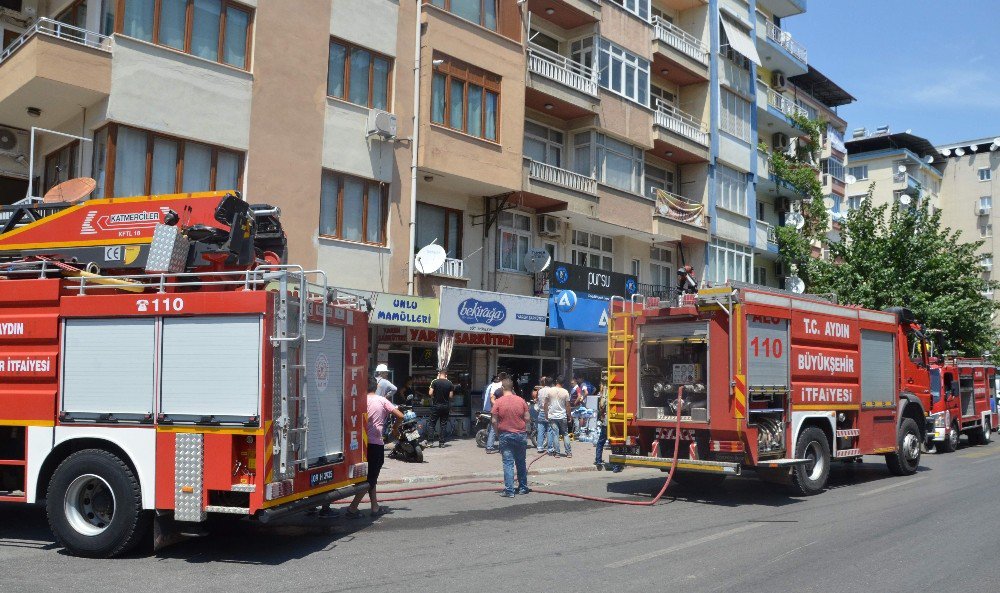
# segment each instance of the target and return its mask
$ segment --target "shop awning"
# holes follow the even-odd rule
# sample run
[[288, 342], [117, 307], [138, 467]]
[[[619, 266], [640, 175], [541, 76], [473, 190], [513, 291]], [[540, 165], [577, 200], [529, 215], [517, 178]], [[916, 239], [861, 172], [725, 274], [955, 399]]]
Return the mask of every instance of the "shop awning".
[[749, 59], [758, 66], [762, 65], [761, 61], [754, 42], [750, 37], [748, 33], [736, 24], [729, 22], [726, 18], [722, 17], [720, 21], [732, 48], [736, 51]]

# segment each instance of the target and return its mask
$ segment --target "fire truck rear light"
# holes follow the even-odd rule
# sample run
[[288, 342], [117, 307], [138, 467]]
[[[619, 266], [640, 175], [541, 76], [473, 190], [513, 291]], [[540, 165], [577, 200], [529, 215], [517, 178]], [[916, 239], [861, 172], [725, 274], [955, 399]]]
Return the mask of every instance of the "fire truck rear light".
[[288, 496], [294, 492], [292, 480], [285, 480], [285, 481], [270, 483], [265, 486], [265, 500], [272, 500]]
[[744, 444], [740, 441], [720, 441], [714, 440], [710, 442], [710, 449], [715, 452], [744, 452]]
[[351, 479], [361, 477], [366, 477], [368, 474], [368, 465], [365, 461], [361, 463], [355, 464], [349, 467], [348, 474], [348, 478]]

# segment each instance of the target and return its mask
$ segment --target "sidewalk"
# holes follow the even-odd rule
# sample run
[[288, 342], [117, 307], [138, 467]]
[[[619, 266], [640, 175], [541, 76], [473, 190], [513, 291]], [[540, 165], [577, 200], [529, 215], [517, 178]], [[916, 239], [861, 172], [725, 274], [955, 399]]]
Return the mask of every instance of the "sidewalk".
[[[409, 463], [390, 458], [388, 454], [393, 445], [386, 445], [386, 461], [379, 479], [379, 484], [418, 483], [480, 478], [502, 478], [502, 463], [500, 453], [489, 454], [477, 446], [474, 439], [468, 438], [446, 442], [444, 448], [439, 449], [436, 445], [424, 450], [424, 463]], [[593, 443], [574, 441], [572, 445], [574, 458], [544, 456], [530, 467], [530, 474], [546, 474], [595, 470], [594, 461], [595, 449]], [[527, 460], [530, 464], [538, 455], [534, 447], [528, 447]], [[605, 446], [605, 461], [611, 447]]]

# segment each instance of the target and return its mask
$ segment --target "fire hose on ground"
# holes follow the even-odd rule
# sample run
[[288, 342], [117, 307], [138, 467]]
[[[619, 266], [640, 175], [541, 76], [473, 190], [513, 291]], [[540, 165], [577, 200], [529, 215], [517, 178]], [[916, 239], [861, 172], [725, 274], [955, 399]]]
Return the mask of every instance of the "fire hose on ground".
[[[531, 492], [591, 501], [632, 506], [652, 506], [658, 503], [665, 493], [671, 482], [676, 470], [678, 459], [681, 430], [681, 417], [679, 411], [682, 405], [683, 385], [678, 390], [677, 401], [676, 428], [674, 438], [674, 448], [672, 462], [667, 476], [660, 490], [652, 499], [645, 501], [634, 501], [592, 496], [554, 490], [532, 488]], [[475, 479], [459, 481], [447, 484], [440, 484], [384, 490], [379, 489], [379, 494], [393, 494], [431, 490], [438, 490], [473, 484], [492, 484], [492, 487], [470, 488], [414, 495], [380, 498], [380, 502], [390, 502], [422, 499], [453, 495], [486, 492], [496, 492], [496, 481], [488, 479]], [[548, 454], [543, 453], [534, 458], [528, 465], [528, 469], [537, 461]], [[349, 501], [337, 501], [338, 504], [347, 504]]]

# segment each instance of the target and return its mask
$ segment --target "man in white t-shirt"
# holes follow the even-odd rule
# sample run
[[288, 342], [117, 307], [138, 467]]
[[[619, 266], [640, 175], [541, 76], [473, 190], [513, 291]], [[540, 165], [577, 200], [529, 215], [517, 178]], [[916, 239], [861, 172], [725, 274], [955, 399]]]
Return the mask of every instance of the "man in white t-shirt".
[[553, 379], [549, 378], [549, 387], [546, 391], [543, 405], [543, 409], [549, 425], [549, 434], [550, 444], [549, 455], [559, 456], [559, 437], [564, 439], [566, 457], [572, 457], [569, 433], [567, 423], [567, 410], [569, 403], [569, 394], [563, 386], [562, 378]]
[[[496, 375], [493, 381], [486, 388], [483, 394], [484, 402], [484, 412], [492, 412], [492, 407], [496, 400], [497, 395], [502, 395], [502, 380], [508, 378], [506, 373], [501, 372]], [[489, 428], [487, 439], [486, 448], [486, 453], [496, 453], [499, 451], [496, 445], [496, 434], [492, 422]]]

